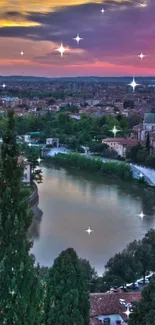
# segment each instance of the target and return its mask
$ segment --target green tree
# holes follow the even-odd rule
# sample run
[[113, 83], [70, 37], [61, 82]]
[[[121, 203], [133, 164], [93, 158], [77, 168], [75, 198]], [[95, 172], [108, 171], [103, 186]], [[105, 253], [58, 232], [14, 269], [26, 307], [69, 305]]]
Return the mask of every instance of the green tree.
[[155, 154], [151, 155], [150, 155], [147, 157], [146, 164], [148, 167], [153, 168], [155, 169]]
[[151, 248], [152, 259], [151, 266], [151, 271], [155, 271], [155, 262], [154, 264], [155, 258], [155, 231], [154, 229], [150, 229], [146, 234], [144, 238], [142, 240], [142, 244], [147, 245], [149, 245]]
[[83, 273], [80, 266], [78, 257], [75, 251], [71, 247], [65, 251], [63, 251], [55, 261], [53, 267], [50, 269], [47, 289], [47, 293], [45, 309], [45, 325], [49, 325], [53, 324], [58, 325], [89, 325], [89, 293], [87, 289], [87, 285], [83, 277]]
[[146, 148], [142, 148], [142, 150], [140, 150], [137, 152], [136, 161], [138, 163], [140, 163], [145, 164], [148, 156], [148, 152]]
[[109, 148], [108, 147], [108, 145], [106, 144], [102, 144], [104, 143], [93, 141], [95, 142], [91, 142], [89, 146], [89, 150], [94, 153], [104, 153], [105, 149]]
[[[42, 183], [43, 178], [42, 174], [42, 170], [39, 168], [38, 167], [39, 165], [38, 158], [40, 158], [40, 155], [38, 153], [38, 147], [37, 150], [32, 147], [31, 148], [27, 147], [25, 151], [25, 153], [26, 157], [31, 164], [31, 184], [34, 180], [35, 181], [38, 183]], [[39, 151], [40, 153], [40, 148]]]
[[52, 129], [50, 121], [48, 122], [47, 123], [43, 130], [44, 132], [45, 138], [53, 137], [52, 136]]
[[128, 129], [131, 130], [132, 130], [133, 127], [140, 124], [142, 121], [142, 117], [140, 117], [140, 116], [136, 114], [133, 114], [129, 116], [127, 120], [128, 122]]
[[3, 136], [3, 142], [1, 150], [0, 173], [0, 293], [0, 324], [11, 325], [9, 324], [24, 325], [39, 325], [41, 318], [40, 310], [41, 300], [41, 295], [42, 291], [37, 273], [34, 269], [34, 257], [29, 253], [33, 243], [28, 238], [27, 232], [32, 222], [33, 213], [30, 211], [27, 200], [27, 192], [22, 181], [23, 173], [23, 166], [18, 163], [19, 150], [16, 142], [15, 123], [13, 112], [8, 112], [8, 121], [6, 130]]
[[135, 283], [136, 279], [136, 271], [138, 267], [137, 267], [135, 259], [132, 253], [126, 253], [122, 252], [117, 254], [109, 260], [105, 267], [107, 269], [109, 276], [110, 274], [115, 275], [115, 277], [120, 280], [121, 278], [122, 280], [122, 284], [123, 286], [127, 284], [125, 283], [133, 282], [133, 284]]
[[142, 238], [142, 243], [147, 244], [149, 244], [152, 248], [153, 251], [155, 251], [155, 231], [154, 229], [150, 229], [145, 235], [143, 239]]
[[106, 292], [108, 290], [112, 287], [120, 287], [122, 284], [122, 277], [121, 279], [118, 275], [112, 274], [111, 274], [107, 272], [107, 273], [104, 274], [102, 278], [102, 286], [101, 284], [102, 291], [100, 292]]
[[144, 147], [139, 143], [136, 144], [138, 145], [131, 147], [131, 148], [127, 150], [127, 158], [131, 159], [133, 162], [140, 163], [145, 163], [148, 156], [148, 153], [145, 147]]
[[93, 266], [91, 266], [89, 261], [85, 259], [79, 259], [81, 269], [83, 273], [83, 276], [85, 280], [88, 285], [89, 291], [94, 292], [94, 290], [96, 286], [96, 282], [97, 278], [98, 278], [97, 273], [94, 268], [91, 267]]
[[152, 257], [152, 249], [151, 245], [150, 245], [146, 243], [143, 243], [138, 246], [135, 253], [135, 258], [138, 264], [139, 262], [141, 270], [141, 275], [143, 276], [143, 280], [145, 284], [145, 278], [147, 271], [151, 271]]
[[150, 325], [155, 324], [155, 310], [154, 306], [155, 300], [155, 279], [152, 279], [149, 285], [142, 290], [142, 297], [141, 301], [136, 303], [132, 313], [130, 315], [129, 321], [129, 325]]

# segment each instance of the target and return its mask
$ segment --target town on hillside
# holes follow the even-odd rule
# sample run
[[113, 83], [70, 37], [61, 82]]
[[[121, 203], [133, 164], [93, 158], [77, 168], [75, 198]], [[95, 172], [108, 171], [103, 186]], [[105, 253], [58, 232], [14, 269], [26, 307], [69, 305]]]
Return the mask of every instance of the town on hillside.
[[[98, 275], [95, 269], [90, 265], [89, 261], [79, 257], [73, 248], [66, 249], [56, 258], [50, 267], [33, 265], [32, 254], [26, 255], [25, 247], [30, 252], [30, 238], [27, 240], [36, 224], [35, 210], [39, 202], [39, 185], [44, 183], [44, 173], [41, 168], [50, 162], [64, 168], [71, 167], [89, 173], [103, 177], [119, 178], [125, 182], [130, 182], [145, 189], [150, 188], [154, 196], [155, 176], [155, 100], [154, 87], [150, 82], [138, 87], [134, 93], [126, 84], [117, 82], [99, 83], [71, 82], [55, 81], [42, 83], [39, 79], [34, 85], [23, 81], [17, 85], [15, 81], [8, 81], [0, 94], [0, 174], [2, 186], [0, 192], [0, 229], [2, 234], [4, 221], [6, 234], [2, 239], [2, 246], [6, 256], [10, 253], [8, 238], [12, 238], [13, 253], [12, 266], [5, 257], [2, 267], [2, 282], [0, 279], [0, 288], [5, 299], [0, 301], [1, 312], [0, 317], [0, 323], [4, 317], [10, 302], [9, 294], [12, 294], [11, 309], [15, 301], [22, 304], [19, 297], [23, 297], [29, 307], [27, 291], [22, 292], [22, 282], [14, 280], [10, 290], [4, 282], [5, 274], [12, 279], [22, 278], [26, 273], [27, 285], [34, 299], [37, 308], [31, 303], [31, 313], [39, 325], [49, 325], [53, 324], [62, 325], [74, 324], [81, 325], [115, 325], [119, 324], [138, 325], [145, 324], [152, 325], [151, 320], [155, 318], [153, 306], [154, 298], [154, 279], [155, 231], [151, 228], [142, 239], [133, 241], [121, 252], [114, 255], [103, 267], [104, 271], [102, 275]], [[27, 193], [21, 194], [28, 189], [32, 202], [31, 206], [33, 213], [33, 218], [30, 212], [30, 204], [26, 205], [22, 198], [25, 197], [25, 202], [29, 202]], [[26, 268], [31, 271], [32, 283], [26, 272]], [[12, 224], [12, 228], [7, 228], [6, 220]], [[21, 259], [22, 263], [18, 270], [16, 264]], [[88, 228], [86, 232], [91, 236], [92, 229]], [[142, 210], [141, 219], [145, 216]], [[18, 241], [17, 236], [20, 240], [20, 247]], [[23, 182], [20, 184], [20, 176]], [[32, 321], [32, 325], [37, 324]], [[16, 295], [17, 291], [21, 293]], [[143, 319], [147, 321], [142, 323]]]

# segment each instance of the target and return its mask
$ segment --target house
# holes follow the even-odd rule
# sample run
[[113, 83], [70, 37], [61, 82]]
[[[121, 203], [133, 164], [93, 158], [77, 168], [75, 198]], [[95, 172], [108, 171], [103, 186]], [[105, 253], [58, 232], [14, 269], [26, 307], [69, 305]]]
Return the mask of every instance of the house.
[[112, 292], [110, 293], [91, 293], [90, 296], [90, 325], [102, 325], [100, 324], [109, 325], [115, 325], [120, 324], [122, 325], [127, 323], [127, 316], [125, 312], [127, 311], [127, 307], [131, 309], [132, 311], [133, 303], [140, 300], [141, 298], [141, 292]]
[[46, 138], [46, 145], [52, 145], [54, 147], [59, 147], [59, 138]]
[[133, 127], [132, 131], [133, 137], [140, 141], [144, 141], [146, 143], [147, 136], [148, 132], [150, 136], [150, 142], [151, 152], [154, 153], [155, 153], [155, 113], [148, 113], [144, 114], [144, 119], [143, 124], [137, 125]]
[[27, 134], [23, 136], [24, 140], [24, 142], [29, 143], [31, 142], [31, 136]]
[[137, 139], [127, 138], [129, 139], [123, 138], [105, 138], [107, 139], [102, 139], [102, 143], [105, 144], [109, 145], [108, 146], [111, 150], [115, 150], [118, 154], [119, 156], [124, 157], [126, 156], [126, 152], [127, 148], [130, 148], [136, 145], [138, 141]]

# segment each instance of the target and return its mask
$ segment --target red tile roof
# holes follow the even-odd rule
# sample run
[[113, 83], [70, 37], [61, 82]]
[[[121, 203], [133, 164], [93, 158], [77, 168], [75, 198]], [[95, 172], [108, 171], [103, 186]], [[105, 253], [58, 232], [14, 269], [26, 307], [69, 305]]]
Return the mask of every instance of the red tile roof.
[[123, 146], [134, 146], [136, 145], [138, 141], [137, 139], [127, 138], [108, 138], [101, 140], [104, 142], [113, 142], [121, 144]]
[[117, 292], [115, 293], [98, 293], [90, 294], [90, 303], [91, 307], [90, 310], [90, 317], [101, 315], [120, 314], [125, 321], [127, 319], [125, 313], [124, 315], [124, 311], [126, 311], [126, 307], [120, 303], [120, 299], [124, 299], [127, 304], [141, 299], [141, 292], [132, 292], [128, 293], [122, 292]]
[[101, 324], [100, 320], [93, 318], [90, 319], [90, 324], [88, 325], [101, 325]]

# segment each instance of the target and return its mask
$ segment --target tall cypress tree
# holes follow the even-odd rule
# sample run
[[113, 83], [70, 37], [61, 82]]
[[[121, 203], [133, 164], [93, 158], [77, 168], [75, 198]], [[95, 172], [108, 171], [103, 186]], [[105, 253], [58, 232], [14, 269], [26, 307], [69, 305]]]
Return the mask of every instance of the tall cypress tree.
[[146, 140], [146, 148], [148, 152], [149, 154], [150, 152], [150, 137], [149, 132], [148, 132]]
[[49, 278], [47, 288], [47, 293], [45, 307], [45, 324], [48, 325], [54, 324], [57, 325], [89, 325], [89, 297], [88, 286], [84, 280], [78, 257], [75, 251], [71, 247], [65, 251], [63, 251], [55, 261], [53, 266], [50, 270], [49, 274]]
[[29, 208], [26, 198], [27, 196], [27, 192], [22, 181], [23, 175], [23, 167], [19, 165], [18, 160], [19, 152], [16, 140], [14, 114], [11, 110], [8, 114], [8, 121], [6, 130], [3, 136], [3, 143], [1, 147], [0, 176], [0, 324], [11, 325], [40, 325], [40, 306], [41, 288], [37, 274], [34, 269], [34, 257], [28, 253], [32, 247], [32, 243], [26, 234], [31, 224], [33, 215]]

